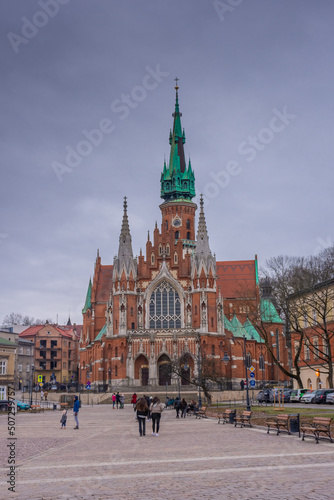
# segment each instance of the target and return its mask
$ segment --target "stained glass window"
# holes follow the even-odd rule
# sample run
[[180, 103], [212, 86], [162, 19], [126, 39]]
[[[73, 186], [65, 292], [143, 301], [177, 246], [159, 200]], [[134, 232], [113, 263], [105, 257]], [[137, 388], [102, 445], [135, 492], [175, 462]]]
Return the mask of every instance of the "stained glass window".
[[181, 303], [179, 295], [175, 289], [166, 281], [162, 281], [159, 285], [153, 292], [151, 295], [149, 305], [149, 327], [154, 329], [181, 328]]

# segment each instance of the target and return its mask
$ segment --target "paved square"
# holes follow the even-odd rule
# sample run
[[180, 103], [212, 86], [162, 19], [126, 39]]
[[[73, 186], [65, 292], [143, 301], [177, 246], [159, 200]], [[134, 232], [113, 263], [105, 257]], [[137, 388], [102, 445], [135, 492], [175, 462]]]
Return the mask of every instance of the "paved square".
[[61, 411], [47, 412], [39, 414], [22, 413], [16, 414], [16, 494], [8, 491], [6, 462], [9, 456], [7, 422], [6, 414], [0, 414], [1, 460], [0, 499], [18, 498], [23, 499], [120, 499], [141, 498], [150, 499], [278, 499], [333, 499], [334, 483], [333, 473], [334, 461], [334, 444], [323, 441], [317, 446], [313, 438], [303, 442], [298, 437], [282, 434], [277, 437], [274, 432], [269, 437], [264, 429], [235, 428], [231, 425], [217, 425], [217, 419], [202, 420], [191, 417], [176, 419], [174, 410], [163, 411], [159, 438], [152, 435], [151, 422], [147, 422], [147, 436], [140, 437], [132, 408], [129, 404], [124, 410], [113, 410], [111, 405], [83, 406], [79, 413], [80, 429], [74, 430], [73, 411], [69, 410], [66, 430], [60, 430]]

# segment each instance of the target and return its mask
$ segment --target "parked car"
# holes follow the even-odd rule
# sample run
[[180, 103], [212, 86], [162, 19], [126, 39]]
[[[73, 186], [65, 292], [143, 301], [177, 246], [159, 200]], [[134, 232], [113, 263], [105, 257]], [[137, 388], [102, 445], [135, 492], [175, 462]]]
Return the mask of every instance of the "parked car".
[[285, 403], [290, 401], [290, 393], [286, 393], [286, 391], [282, 389], [273, 389], [270, 394], [270, 402], [277, 402], [275, 403], [284, 402]]
[[334, 404], [334, 392], [330, 392], [332, 393], [327, 394], [326, 401], [326, 403], [331, 405]]
[[27, 403], [22, 402], [18, 400], [15, 400], [16, 406], [17, 404], [17, 409], [18, 411], [22, 410], [26, 410], [30, 409], [30, 405]]
[[257, 399], [259, 403], [261, 403], [266, 402], [266, 403], [270, 401], [270, 397], [271, 389], [267, 389], [260, 391], [257, 395]]
[[313, 403], [315, 395], [317, 391], [312, 390], [308, 390], [301, 398], [299, 402], [308, 404], [309, 403]]
[[1, 410], [3, 412], [8, 411], [10, 404], [9, 406], [9, 401], [7, 400], [0, 400], [0, 412]]
[[326, 403], [326, 400], [327, 394], [334, 392], [334, 389], [322, 389], [317, 391], [313, 402], [319, 404], [323, 403], [322, 404]]
[[283, 393], [284, 395], [284, 402], [289, 403], [290, 401], [292, 389], [285, 389]]
[[290, 395], [290, 402], [300, 402], [302, 396], [308, 392], [310, 390], [306, 389], [293, 389]]

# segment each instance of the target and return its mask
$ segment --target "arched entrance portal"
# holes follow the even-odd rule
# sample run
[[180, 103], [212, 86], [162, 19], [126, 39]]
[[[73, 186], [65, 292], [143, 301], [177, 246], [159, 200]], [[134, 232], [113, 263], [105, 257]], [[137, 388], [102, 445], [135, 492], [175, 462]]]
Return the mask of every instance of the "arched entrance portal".
[[184, 385], [189, 385], [193, 371], [194, 367], [194, 363], [192, 357], [187, 353], [182, 356], [182, 357], [180, 361], [181, 373], [181, 384]]
[[159, 358], [158, 363], [158, 367], [159, 385], [164, 386], [168, 383], [169, 386], [171, 383], [171, 363], [170, 359], [167, 355], [163, 355]]
[[149, 382], [149, 366], [147, 358], [143, 355], [141, 355], [136, 359], [135, 364], [135, 379], [139, 379], [141, 387], [142, 386], [147, 386]]

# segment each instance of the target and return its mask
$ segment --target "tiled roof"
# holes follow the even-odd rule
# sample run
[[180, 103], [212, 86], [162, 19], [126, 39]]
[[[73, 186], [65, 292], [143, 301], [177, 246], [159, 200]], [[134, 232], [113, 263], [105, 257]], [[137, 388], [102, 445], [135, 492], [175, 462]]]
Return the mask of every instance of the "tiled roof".
[[[39, 331], [45, 327], [47, 327], [47, 325], [36, 325], [34, 326], [29, 327], [18, 335], [20, 338], [27, 337], [31, 337], [36, 335]], [[54, 329], [60, 333], [61, 335], [72, 339], [72, 335], [73, 331], [72, 330], [68, 331], [64, 331], [59, 327], [55, 325], [48, 325], [50, 328]]]
[[105, 302], [109, 301], [110, 291], [112, 288], [112, 281], [113, 267], [112, 265], [108, 266], [101, 266], [95, 299], [98, 302]]
[[244, 261], [220, 261], [216, 262], [217, 274], [217, 290], [220, 285], [221, 292], [224, 298], [225, 299], [242, 297], [242, 290], [256, 290], [256, 269], [255, 260], [246, 260]]

